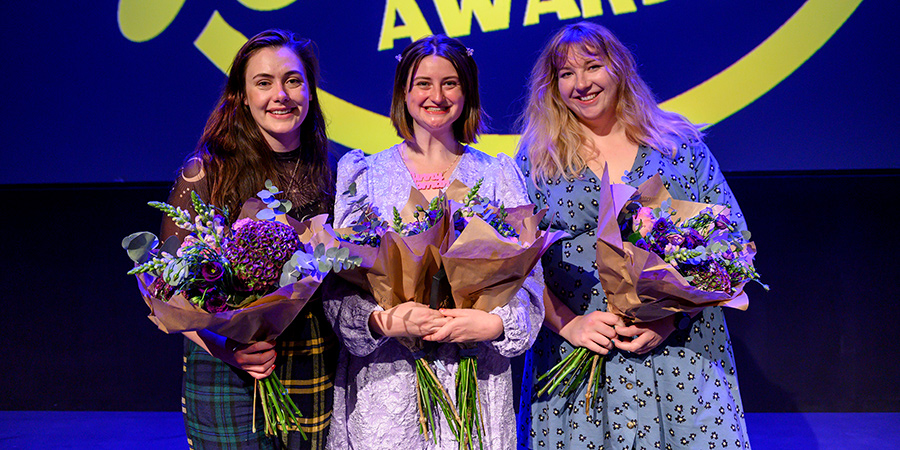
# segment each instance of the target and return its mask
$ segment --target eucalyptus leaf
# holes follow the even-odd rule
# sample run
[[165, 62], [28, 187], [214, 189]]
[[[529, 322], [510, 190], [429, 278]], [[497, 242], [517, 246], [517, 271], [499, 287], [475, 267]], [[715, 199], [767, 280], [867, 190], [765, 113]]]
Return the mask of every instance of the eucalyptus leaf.
[[156, 248], [159, 242], [158, 238], [152, 233], [145, 231], [131, 234], [123, 239], [121, 245], [126, 251], [130, 259], [135, 262], [141, 264], [149, 260], [151, 251]]
[[341, 195], [352, 197], [356, 196], [357, 189], [356, 184], [356, 182], [352, 182], [348, 187], [348, 189]]
[[256, 217], [261, 220], [273, 220], [275, 217], [275, 212], [270, 209], [262, 209], [257, 213]]
[[266, 203], [268, 203], [273, 197], [272, 193], [267, 190], [262, 190], [257, 193], [258, 197]]
[[325, 273], [331, 270], [332, 268], [332, 264], [330, 261], [324, 260], [319, 260], [318, 263], [318, 268], [319, 272]]

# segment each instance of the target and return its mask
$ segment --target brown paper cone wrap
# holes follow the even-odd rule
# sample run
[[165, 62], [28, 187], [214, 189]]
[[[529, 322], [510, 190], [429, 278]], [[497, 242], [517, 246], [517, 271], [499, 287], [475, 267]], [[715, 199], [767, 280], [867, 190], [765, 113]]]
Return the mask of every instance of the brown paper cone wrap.
[[[523, 243], [512, 242], [502, 236], [492, 227], [479, 217], [471, 217], [468, 224], [450, 248], [440, 256], [447, 275], [456, 308], [472, 308], [488, 312], [509, 302], [521, 288], [525, 280], [550, 245], [565, 235], [564, 231], [556, 231], [548, 233], [537, 230], [537, 225], [547, 210], [543, 210], [536, 216], [532, 215], [527, 221], [520, 221], [518, 227], [514, 226], [520, 234]], [[526, 207], [532, 209], [532, 204]]]
[[[377, 304], [386, 310], [401, 303], [412, 301], [428, 305], [431, 287], [431, 278], [440, 270], [439, 251], [448, 247], [448, 236], [450, 229], [450, 213], [445, 199], [442, 206], [444, 210], [442, 218], [430, 228], [414, 236], [404, 236], [392, 230], [388, 230], [382, 235], [379, 247], [375, 248], [341, 241], [338, 245], [350, 249], [351, 255], [362, 257], [362, 264], [354, 269], [342, 270], [338, 275], [372, 294]], [[411, 188], [408, 202], [400, 212], [402, 219], [406, 222], [413, 221], [416, 204], [426, 208], [430, 202], [415, 188]], [[334, 231], [348, 235], [353, 230], [345, 228]]]
[[[563, 231], [544, 232], [538, 227], [546, 212], [546, 208], [534, 214], [534, 205], [529, 204], [507, 210], [506, 221], [519, 233], [518, 243], [504, 237], [480, 217], [465, 218], [468, 222], [458, 237], [452, 239], [449, 248], [440, 254], [440, 258], [447, 275], [456, 308], [472, 308], [488, 312], [509, 302], [521, 288], [526, 278], [552, 243], [566, 235]], [[458, 210], [470, 189], [456, 179], [447, 189], [447, 197], [451, 202], [451, 216]], [[450, 234], [455, 236], [455, 231], [451, 229]], [[500, 208], [492, 207], [495, 211]]]
[[[209, 313], [196, 306], [180, 293], [167, 301], [151, 296], [148, 288], [156, 278], [147, 274], [137, 274], [141, 294], [151, 311], [149, 317], [164, 333], [174, 333], [206, 329], [243, 344], [274, 339], [282, 333], [302, 309], [324, 279], [317, 276], [307, 276], [288, 286], [284, 286], [240, 309], [216, 313]], [[283, 215], [278, 220], [291, 225], [298, 234], [305, 251], [310, 252], [321, 242], [327, 247], [338, 245], [326, 226], [327, 213], [302, 222]], [[251, 199], [244, 203], [239, 218], [255, 218], [258, 211], [267, 206], [259, 199]]]
[[[599, 200], [597, 255], [598, 277], [606, 294], [609, 311], [637, 322], [649, 322], [681, 312], [692, 314], [707, 306], [725, 306], [745, 310], [748, 306], [748, 297], [742, 290], [746, 282], [736, 286], [733, 294], [704, 291], [693, 287], [676, 269], [654, 253], [637, 247], [630, 243], [622, 240], [617, 220], [619, 213], [632, 199], [636, 199], [644, 206], [655, 208], [671, 197], [657, 174], [636, 188], [625, 185], [610, 185], [608, 173], [604, 170]], [[712, 207], [715, 213], [729, 212], [724, 206], [685, 201], [672, 199], [673, 220], [684, 220], [694, 216], [707, 207]], [[751, 256], [756, 253], [753, 243], [747, 243]]]

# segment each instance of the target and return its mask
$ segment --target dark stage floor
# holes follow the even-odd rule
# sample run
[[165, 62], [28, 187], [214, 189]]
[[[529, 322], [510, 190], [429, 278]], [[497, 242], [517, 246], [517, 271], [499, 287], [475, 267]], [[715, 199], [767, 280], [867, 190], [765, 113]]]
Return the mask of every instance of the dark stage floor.
[[[0, 449], [77, 449], [82, 450], [121, 449], [151, 449], [155, 450], [182, 449], [187, 448], [180, 413], [175, 412], [53, 412], [31, 411], [0, 411]], [[789, 449], [810, 450], [837, 450], [900, 449], [900, 413], [747, 413], [747, 422], [753, 450]]]

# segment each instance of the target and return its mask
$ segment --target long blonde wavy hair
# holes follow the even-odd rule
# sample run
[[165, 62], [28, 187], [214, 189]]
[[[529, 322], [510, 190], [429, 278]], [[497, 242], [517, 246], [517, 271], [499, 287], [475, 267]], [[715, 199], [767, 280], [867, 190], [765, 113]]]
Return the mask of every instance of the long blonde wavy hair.
[[564, 176], [568, 179], [580, 177], [586, 167], [585, 161], [579, 156], [578, 150], [589, 141], [575, 114], [565, 105], [559, 90], [558, 71], [565, 65], [570, 50], [595, 57], [606, 65], [617, 85], [616, 118], [623, 126], [628, 139], [636, 144], [645, 145], [669, 156], [674, 156], [681, 142], [699, 141], [703, 135], [699, 128], [681, 115], [661, 110], [648, 85], [638, 75], [634, 58], [629, 50], [606, 28], [590, 22], [581, 22], [568, 25], [559, 30], [544, 47], [531, 73], [528, 85], [529, 92], [527, 105], [518, 122], [522, 135], [519, 145], [520, 151], [525, 151], [531, 162], [531, 176], [537, 182]]

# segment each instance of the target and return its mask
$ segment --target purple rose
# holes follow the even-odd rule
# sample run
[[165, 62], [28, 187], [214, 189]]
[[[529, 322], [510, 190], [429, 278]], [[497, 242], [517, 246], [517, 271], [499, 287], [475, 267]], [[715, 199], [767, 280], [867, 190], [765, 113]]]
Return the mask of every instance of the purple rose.
[[662, 236], [666, 234], [672, 227], [671, 222], [666, 218], [661, 218], [654, 223], [652, 232], [657, 236]]
[[633, 244], [637, 247], [648, 251], [650, 250], [650, 248], [645, 239], [641, 238], [640, 238]]
[[200, 273], [204, 280], [210, 283], [214, 283], [223, 277], [224, 269], [221, 263], [217, 261], [207, 261], [201, 265], [200, 269]]
[[683, 234], [684, 242], [683, 247], [687, 249], [692, 249], [705, 244], [703, 237], [694, 229], [689, 229]]
[[732, 226], [728, 216], [723, 214], [719, 214], [715, 220], [715, 226], [720, 229], [728, 229]]
[[225, 296], [218, 292], [216, 292], [206, 300], [205, 308], [208, 312], [213, 313], [223, 312], [228, 310], [227, 299]]
[[685, 242], [685, 238], [675, 230], [670, 230], [666, 235], [666, 240], [671, 244], [675, 246], [680, 246]]

